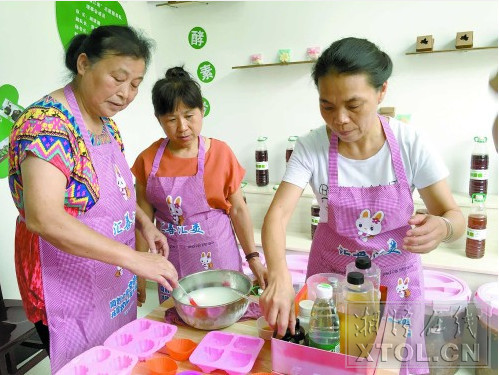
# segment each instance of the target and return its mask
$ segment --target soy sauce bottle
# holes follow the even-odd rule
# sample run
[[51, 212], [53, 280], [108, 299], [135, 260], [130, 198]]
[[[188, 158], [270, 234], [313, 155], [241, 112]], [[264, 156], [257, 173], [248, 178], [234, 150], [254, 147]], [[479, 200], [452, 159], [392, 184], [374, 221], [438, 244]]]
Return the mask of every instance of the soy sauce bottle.
[[478, 193], [487, 194], [488, 182], [488, 174], [489, 158], [487, 148], [487, 137], [474, 137], [474, 145], [471, 157], [470, 171], [469, 192], [470, 197], [473, 197], [473, 194]]
[[487, 216], [485, 206], [486, 195], [477, 193], [472, 196], [472, 207], [468, 217], [468, 222], [466, 234], [466, 257], [476, 259], [483, 257], [485, 252], [486, 238]]
[[256, 170], [256, 182], [257, 186], [265, 186], [269, 184], [269, 177], [268, 154], [267, 147], [266, 143], [267, 137], [259, 137], [257, 147], [255, 152]]

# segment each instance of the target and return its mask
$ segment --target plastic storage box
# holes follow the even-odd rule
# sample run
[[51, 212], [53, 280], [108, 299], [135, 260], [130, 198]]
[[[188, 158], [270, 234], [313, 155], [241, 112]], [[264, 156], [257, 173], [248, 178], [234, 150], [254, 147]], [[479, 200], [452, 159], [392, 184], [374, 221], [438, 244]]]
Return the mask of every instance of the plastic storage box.
[[478, 313], [477, 336], [477, 342], [479, 350], [479, 363], [475, 371], [476, 375], [498, 375], [498, 324], [499, 284], [496, 282], [481, 285], [475, 293], [474, 298]]
[[430, 270], [424, 270], [425, 300], [425, 319], [424, 323], [425, 331], [425, 337], [426, 355], [429, 360], [430, 375], [453, 375], [460, 367], [461, 355], [453, 356], [455, 348], [458, 353], [462, 353], [463, 334], [466, 330], [459, 325], [464, 323], [464, 319], [467, 313], [468, 303], [471, 297], [471, 292], [467, 284], [456, 276], [442, 272]]

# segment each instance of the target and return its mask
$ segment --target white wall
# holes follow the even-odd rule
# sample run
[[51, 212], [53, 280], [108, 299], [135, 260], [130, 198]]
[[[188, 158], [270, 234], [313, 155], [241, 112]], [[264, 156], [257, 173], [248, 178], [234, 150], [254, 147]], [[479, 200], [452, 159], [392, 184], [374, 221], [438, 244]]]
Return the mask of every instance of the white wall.
[[[454, 48], [456, 32], [474, 30], [474, 46], [497, 45], [497, 1], [341, 1], [255, 2], [245, 1], [187, 5], [179, 8], [159, 7], [152, 10], [153, 33], [159, 44], [157, 64], [161, 74], [171, 65], [183, 63], [195, 75], [198, 64], [205, 60], [211, 61], [217, 68], [216, 80], [202, 86], [204, 94], [211, 102], [212, 111], [205, 120], [204, 134], [222, 139], [228, 142], [247, 171], [247, 180], [255, 181], [254, 151], [257, 135], [268, 135], [271, 184], [279, 182], [284, 172], [284, 153], [289, 135], [300, 135], [323, 123], [318, 110], [317, 91], [309, 75], [313, 64], [233, 70], [231, 66], [248, 65], [250, 53], [264, 53], [264, 62], [276, 62], [278, 48], [291, 48], [293, 60], [304, 60], [306, 47], [318, 45], [324, 49], [337, 39], [348, 36], [365, 37], [376, 43], [392, 57], [394, 64], [394, 71], [383, 106], [396, 106], [397, 113], [412, 114], [412, 120], [438, 149], [451, 171], [450, 184], [454, 191], [467, 192], [470, 154], [473, 136], [479, 133], [489, 135], [496, 109], [495, 98], [488, 86], [489, 75], [497, 68], [497, 50], [408, 55], [404, 53], [415, 49], [417, 35], [434, 34], [436, 49]], [[208, 42], [204, 48], [196, 51], [187, 44], [188, 31], [195, 26], [202, 26], [208, 34]], [[489, 184], [489, 193], [497, 193], [497, 158], [490, 141], [492, 174]]]
[[[391, 56], [394, 62], [394, 72], [383, 106], [395, 106], [398, 113], [411, 114], [413, 122], [438, 149], [451, 171], [450, 184], [454, 191], [467, 192], [469, 161], [473, 135], [481, 133], [488, 135], [497, 109], [496, 99], [487, 86], [489, 75], [497, 69], [497, 50], [444, 53], [408, 56], [404, 53], [414, 49], [417, 35], [434, 34], [436, 49], [453, 48], [456, 32], [473, 30], [475, 46], [497, 45], [497, 1], [344, 1], [258, 2], [213, 2], [172, 8], [143, 2], [121, 2], [131, 25], [144, 29], [157, 43], [156, 55], [137, 98], [126, 111], [116, 116], [125, 142], [128, 162], [132, 163], [139, 152], [163, 134], [154, 117], [150, 97], [151, 86], [170, 66], [182, 64], [195, 75], [199, 63], [208, 59], [216, 66], [217, 74], [213, 82], [202, 85], [203, 93], [210, 101], [212, 109], [205, 121], [203, 134], [227, 141], [247, 171], [247, 180], [254, 181], [254, 146], [258, 135], [268, 135], [271, 183], [278, 183], [284, 171], [284, 152], [288, 135], [301, 135], [322, 124], [318, 108], [317, 93], [310, 76], [312, 64], [236, 70], [230, 67], [249, 64], [249, 54], [263, 52], [265, 62], [275, 62], [279, 48], [291, 48], [293, 60], [304, 60], [306, 47], [318, 45], [324, 49], [334, 40], [347, 36], [365, 37], [376, 43]], [[2, 38], [0, 84], [12, 84], [19, 90], [21, 104], [25, 106], [52, 90], [65, 84], [66, 73], [63, 63], [63, 51], [56, 29], [54, 2], [9, 2], [0, 2], [0, 33], [6, 37]], [[13, 259], [14, 227], [17, 214], [10, 195], [6, 178], [0, 181], [0, 280], [5, 298], [18, 298]], [[208, 44], [198, 51], [187, 44], [188, 31], [196, 26], [204, 27], [208, 35]], [[497, 195], [497, 157], [490, 141], [491, 154], [489, 192]]]

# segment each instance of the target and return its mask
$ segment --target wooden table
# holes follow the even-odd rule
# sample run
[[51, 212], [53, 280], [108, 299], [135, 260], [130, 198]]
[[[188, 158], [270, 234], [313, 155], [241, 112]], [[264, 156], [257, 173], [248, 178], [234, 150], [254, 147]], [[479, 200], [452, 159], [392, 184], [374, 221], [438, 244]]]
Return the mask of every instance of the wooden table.
[[[258, 357], [253, 366], [252, 372], [271, 372], [272, 365], [271, 362], [271, 350], [270, 341], [266, 341], [260, 352]], [[248, 320], [239, 322], [219, 331], [241, 334], [258, 337], [258, 334], [255, 320]], [[208, 331], [199, 330], [186, 325], [187, 326], [179, 326], [174, 338], [188, 338], [198, 343], [204, 338]], [[161, 305], [153, 310], [146, 318], [158, 321], [164, 321], [164, 315], [166, 310], [170, 308], [174, 308], [173, 300], [169, 299]], [[196, 366], [187, 361], [177, 362], [178, 366], [178, 372], [189, 370], [197, 371], [203, 374], [208, 374], [203, 372]], [[132, 371], [132, 375], [150, 375], [144, 362], [139, 362]], [[227, 374], [224, 370], [215, 370], [209, 374]], [[155, 353], [153, 357], [168, 356], [165, 354], [159, 353]]]

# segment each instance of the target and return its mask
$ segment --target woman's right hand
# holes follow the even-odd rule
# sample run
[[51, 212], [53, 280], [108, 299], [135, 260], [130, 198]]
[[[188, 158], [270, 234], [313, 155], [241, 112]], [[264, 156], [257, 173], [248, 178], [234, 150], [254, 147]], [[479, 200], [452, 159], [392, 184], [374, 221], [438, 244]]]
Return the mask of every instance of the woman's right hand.
[[265, 318], [268, 323], [274, 330], [277, 328], [277, 333], [279, 337], [284, 336], [288, 327], [293, 335], [295, 332], [295, 311], [294, 304], [295, 292], [292, 285], [292, 281], [288, 271], [285, 275], [269, 275], [267, 286], [259, 300], [259, 304], [263, 312]]
[[154, 281], [162, 285], [170, 292], [178, 286], [178, 275], [174, 266], [163, 256], [159, 254], [146, 252], [141, 252], [135, 251], [133, 260], [131, 265], [127, 268], [138, 276]]

